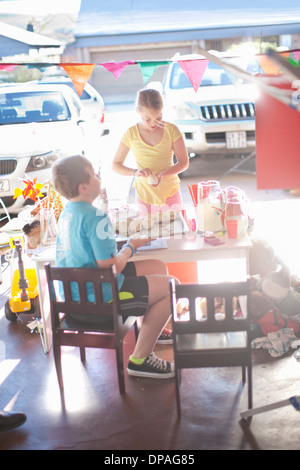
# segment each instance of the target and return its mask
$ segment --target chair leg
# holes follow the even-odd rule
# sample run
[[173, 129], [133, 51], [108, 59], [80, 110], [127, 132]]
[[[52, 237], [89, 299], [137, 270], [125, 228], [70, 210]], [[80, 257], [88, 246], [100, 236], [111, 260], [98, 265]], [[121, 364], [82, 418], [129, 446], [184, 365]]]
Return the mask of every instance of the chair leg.
[[60, 345], [54, 345], [53, 343], [54, 358], [56, 371], [59, 385], [61, 392], [64, 388], [62, 373], [61, 354], [61, 350]]
[[124, 371], [123, 350], [123, 342], [120, 340], [119, 344], [116, 344], [116, 359], [117, 367], [118, 379], [120, 394], [125, 394], [126, 390], [125, 389], [125, 380]]
[[252, 366], [251, 362], [248, 366], [248, 404], [248, 408], [251, 409], [252, 409], [253, 405], [253, 389], [252, 372]]
[[140, 322], [140, 317], [138, 317], [135, 322], [134, 325], [135, 336], [135, 340], [137, 341], [139, 333], [141, 327]]
[[244, 366], [242, 366], [242, 380], [243, 386], [246, 382], [246, 367]]
[[178, 418], [182, 417], [181, 416], [181, 411], [180, 396], [180, 392], [181, 376], [181, 372], [175, 365], [175, 380], [176, 394], [177, 412]]
[[86, 354], [85, 349], [84, 347], [80, 347], [80, 357], [82, 362], [85, 362], [86, 358]]

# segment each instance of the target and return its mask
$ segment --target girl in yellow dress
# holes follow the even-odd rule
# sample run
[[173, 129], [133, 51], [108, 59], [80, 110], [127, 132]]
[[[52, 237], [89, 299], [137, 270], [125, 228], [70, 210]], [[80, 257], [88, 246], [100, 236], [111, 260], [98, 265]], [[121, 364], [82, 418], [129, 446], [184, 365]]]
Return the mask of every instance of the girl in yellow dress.
[[[144, 89], [139, 92], [136, 103], [136, 110], [140, 118], [139, 122], [127, 130], [122, 139], [113, 160], [112, 168], [116, 173], [128, 176], [132, 174], [135, 178], [135, 184], [137, 204], [142, 215], [171, 209], [182, 210], [182, 196], [180, 190], [180, 180], [177, 174], [182, 172], [188, 168], [188, 155], [182, 134], [175, 125], [163, 120], [163, 101], [159, 91], [152, 89]], [[132, 150], [137, 165], [136, 169], [127, 167], [124, 163], [130, 150]], [[176, 162], [172, 159], [176, 154]]]

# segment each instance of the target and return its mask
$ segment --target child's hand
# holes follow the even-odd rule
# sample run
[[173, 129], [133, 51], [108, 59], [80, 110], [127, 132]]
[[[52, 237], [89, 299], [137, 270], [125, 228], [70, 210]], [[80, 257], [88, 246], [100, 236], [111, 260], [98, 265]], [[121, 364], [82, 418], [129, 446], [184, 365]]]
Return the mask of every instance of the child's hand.
[[151, 170], [148, 168], [145, 168], [141, 169], [137, 169], [134, 174], [135, 177], [147, 177], [152, 174]]
[[157, 179], [157, 181], [154, 185], [153, 183], [152, 186], [156, 187], [160, 184], [162, 177], [160, 174], [161, 173], [158, 173], [155, 175]]
[[154, 239], [152, 238], [140, 238], [136, 235], [132, 235], [134, 236], [129, 237], [128, 242], [134, 249], [135, 250], [142, 246], [143, 246], [149, 243]]

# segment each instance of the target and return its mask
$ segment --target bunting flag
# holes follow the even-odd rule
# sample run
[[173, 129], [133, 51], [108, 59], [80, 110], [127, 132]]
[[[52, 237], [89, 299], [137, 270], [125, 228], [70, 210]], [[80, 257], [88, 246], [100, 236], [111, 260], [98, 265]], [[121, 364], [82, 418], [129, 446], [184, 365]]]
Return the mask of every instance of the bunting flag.
[[264, 73], [268, 75], [279, 75], [280, 73], [280, 69], [268, 56], [264, 55], [258, 55], [256, 56], [260, 66]]
[[287, 61], [292, 65], [298, 67], [300, 67], [300, 51], [293, 51], [294, 58], [290, 57], [287, 57]]
[[142, 71], [143, 81], [144, 85], [150, 77], [151, 78], [157, 68], [162, 65], [167, 65], [171, 62], [169, 61], [147, 61], [149, 62], [142, 61], [144, 62], [137, 62]]
[[72, 81], [77, 92], [80, 97], [82, 92], [92, 73], [96, 64], [65, 64], [61, 63], [60, 65], [66, 72]]
[[208, 64], [209, 60], [205, 59], [200, 59], [198, 60], [190, 60], [178, 61], [179, 64], [182, 69], [190, 81], [192, 85], [195, 92], [197, 92], [198, 89], [201, 83], [202, 78]]
[[0, 64], [0, 70], [5, 70], [10, 72], [13, 71], [17, 64]]
[[105, 69], [113, 74], [116, 80], [117, 80], [122, 73], [128, 64], [129, 65], [134, 65], [135, 63], [135, 61], [131, 60], [127, 60], [125, 61], [117, 62], [99, 63], [97, 64], [104, 67]]
[[296, 50], [298, 51], [293, 51], [293, 53], [297, 63], [299, 63], [300, 61], [300, 50]]
[[[120, 77], [127, 65], [138, 65], [142, 72], [144, 85], [154, 73], [159, 66], [172, 64], [173, 60], [150, 61], [143, 61], [127, 60], [119, 62], [110, 62], [94, 64], [88, 63], [29, 63], [0, 63], [0, 70], [4, 70], [10, 72], [17, 66], [24, 66], [28, 68], [39, 68], [42, 72], [46, 67], [57, 66], [61, 66], [66, 72], [72, 81], [79, 96], [81, 95], [85, 85], [88, 81], [96, 65], [101, 66], [113, 74], [116, 80]], [[203, 75], [210, 60], [231, 73], [233, 82], [237, 82], [242, 78], [251, 82], [256, 81], [256, 77], [250, 75], [237, 67], [231, 66], [202, 49], [201, 55], [205, 57], [204, 59], [184, 60], [176, 60], [190, 81], [196, 93], [201, 83]], [[281, 73], [280, 66], [270, 59], [267, 54], [257, 54], [256, 57], [264, 74], [277, 75]], [[291, 51], [280, 52], [279, 55], [286, 58], [289, 63], [296, 67], [300, 67], [300, 49], [290, 50]]]

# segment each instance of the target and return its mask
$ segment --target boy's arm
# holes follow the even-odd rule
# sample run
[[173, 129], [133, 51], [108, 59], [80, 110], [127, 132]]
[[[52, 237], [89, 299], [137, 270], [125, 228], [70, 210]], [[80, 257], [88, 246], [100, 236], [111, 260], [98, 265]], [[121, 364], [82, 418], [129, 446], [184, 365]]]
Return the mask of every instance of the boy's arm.
[[112, 265], [115, 265], [116, 270], [117, 274], [121, 272], [124, 269], [127, 262], [131, 256], [132, 254], [132, 250], [131, 250], [129, 246], [123, 247], [122, 248], [114, 257], [104, 260], [96, 260], [98, 268], [106, 268]]
[[113, 257], [105, 260], [96, 260], [98, 268], [106, 268], [114, 264], [115, 265], [117, 274], [121, 272], [124, 269], [127, 262], [131, 257], [136, 249], [150, 242], [153, 239], [145, 238], [146, 239], [135, 238], [134, 236], [129, 238], [127, 244], [123, 245], [119, 252]]

